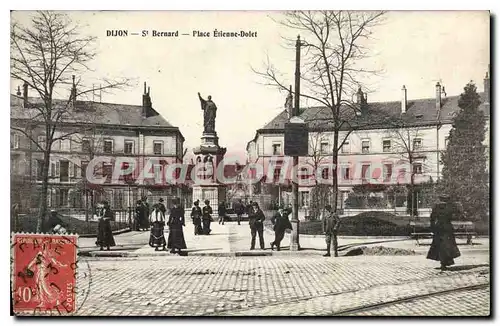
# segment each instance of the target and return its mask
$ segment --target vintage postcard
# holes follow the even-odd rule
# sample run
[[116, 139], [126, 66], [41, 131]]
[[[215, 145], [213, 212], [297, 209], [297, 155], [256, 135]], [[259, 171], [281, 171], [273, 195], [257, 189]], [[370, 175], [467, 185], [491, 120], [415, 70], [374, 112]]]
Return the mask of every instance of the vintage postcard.
[[490, 11], [328, 11], [12, 11], [10, 36], [11, 310], [14, 316], [368, 316], [490, 316], [490, 96]]

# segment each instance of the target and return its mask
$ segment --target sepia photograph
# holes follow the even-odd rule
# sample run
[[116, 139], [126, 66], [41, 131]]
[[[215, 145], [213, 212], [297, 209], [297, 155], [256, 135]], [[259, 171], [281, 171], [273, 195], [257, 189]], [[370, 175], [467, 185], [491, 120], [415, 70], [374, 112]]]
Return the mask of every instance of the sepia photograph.
[[270, 11], [103, 11], [13, 10], [10, 15], [10, 316], [141, 317], [313, 317], [491, 317], [490, 149], [491, 11], [292, 10]]

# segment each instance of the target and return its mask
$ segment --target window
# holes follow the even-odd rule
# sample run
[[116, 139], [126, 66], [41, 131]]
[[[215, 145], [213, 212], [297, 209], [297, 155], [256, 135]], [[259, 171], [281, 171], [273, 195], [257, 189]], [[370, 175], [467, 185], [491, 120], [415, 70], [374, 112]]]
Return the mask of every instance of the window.
[[349, 153], [350, 151], [350, 145], [349, 141], [346, 140], [343, 144], [341, 148], [341, 153]]
[[153, 145], [153, 149], [154, 155], [162, 155], [163, 151], [163, 142], [159, 141], [154, 141]]
[[60, 161], [60, 174], [59, 174], [61, 183], [69, 180], [69, 162], [67, 161]]
[[300, 194], [300, 206], [302, 207], [309, 206], [309, 192], [307, 191], [301, 191]]
[[363, 165], [362, 166], [362, 181], [364, 182], [368, 181], [368, 178], [370, 178], [370, 166], [369, 164], [365, 164]]
[[281, 173], [281, 168], [278, 167], [274, 169], [273, 176], [273, 181], [275, 182], [279, 181]]
[[370, 149], [370, 141], [368, 140], [363, 140], [362, 143], [362, 153], [369, 153]]
[[320, 147], [320, 153], [323, 154], [328, 154], [329, 150], [328, 145], [329, 145], [328, 142], [321, 142]]
[[77, 172], [78, 168], [77, 164], [73, 163], [71, 163], [70, 166], [70, 177], [75, 178], [77, 177]]
[[389, 140], [383, 140], [383, 152], [390, 152], [391, 150], [391, 141]]
[[36, 160], [36, 175], [37, 181], [41, 181], [43, 179], [43, 175], [44, 161], [42, 160]]
[[445, 147], [448, 147], [449, 139], [448, 135], [446, 138], [445, 136]]
[[59, 189], [58, 204], [58, 206], [67, 206], [68, 204], [68, 189]]
[[273, 149], [273, 155], [281, 155], [281, 145], [280, 143], [276, 143], [272, 145]]
[[422, 174], [423, 170], [422, 172], [422, 163], [414, 163], [413, 166], [413, 173], [416, 174]]
[[90, 139], [83, 139], [82, 142], [82, 152], [88, 153], [91, 152], [91, 143]]
[[329, 179], [329, 173], [330, 169], [328, 168], [323, 168], [322, 171], [322, 178], [325, 179]]
[[113, 140], [104, 140], [103, 152], [107, 154], [109, 154], [113, 153]]
[[132, 154], [133, 152], [134, 145], [134, 141], [125, 141], [124, 146], [124, 153], [127, 154]]
[[308, 173], [308, 169], [304, 167], [302, 167], [300, 173], [300, 179], [303, 180], [307, 180], [309, 177]]
[[86, 173], [87, 167], [89, 163], [88, 161], [82, 161], [81, 164], [81, 174], [82, 178], [85, 178], [86, 177]]
[[392, 175], [392, 164], [384, 164], [383, 169], [384, 181], [389, 181], [391, 179]]
[[162, 180], [162, 165], [158, 164], [153, 164], [154, 180], [155, 184], [157, 182], [161, 182]]
[[422, 147], [422, 139], [418, 138], [415, 138], [413, 141], [413, 149], [416, 150], [421, 149]]
[[19, 147], [19, 135], [15, 133], [11, 133], [11, 148], [14, 149], [18, 149]]
[[349, 180], [350, 178], [350, 168], [348, 167], [343, 167], [342, 170], [342, 178], [345, 180]]

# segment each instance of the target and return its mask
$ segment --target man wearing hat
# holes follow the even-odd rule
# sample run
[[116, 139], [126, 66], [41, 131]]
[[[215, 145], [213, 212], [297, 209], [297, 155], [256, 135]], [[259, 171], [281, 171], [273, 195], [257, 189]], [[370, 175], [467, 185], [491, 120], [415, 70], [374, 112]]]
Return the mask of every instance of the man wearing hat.
[[292, 229], [292, 226], [287, 216], [291, 213], [289, 211], [283, 208], [283, 206], [279, 206], [277, 213], [272, 217], [271, 221], [274, 226], [273, 228], [275, 232], [275, 240], [271, 244], [271, 249], [274, 250], [274, 246], [276, 246], [278, 251], [280, 251], [280, 244], [284, 236], [286, 229]]
[[194, 234], [197, 235], [201, 235], [203, 231], [201, 226], [202, 220], [202, 211], [200, 207], [199, 206], [199, 200], [196, 200], [192, 209], [191, 213], [191, 217], [193, 221], [194, 227]]
[[250, 250], [255, 250], [255, 245], [256, 235], [258, 232], [259, 238], [260, 247], [263, 251], [265, 249], [263, 233], [263, 223], [265, 219], [265, 215], [259, 207], [258, 202], [253, 202], [252, 210], [249, 214], [249, 224], [251, 231], [251, 246]]
[[459, 204], [451, 202], [449, 195], [439, 195], [439, 202], [433, 207], [430, 219], [431, 221], [431, 229], [433, 232], [433, 240], [431, 246], [427, 255], [427, 259], [435, 260], [440, 262], [442, 270], [445, 270], [449, 266], [454, 264], [454, 259], [461, 255], [455, 240], [453, 226], [451, 222], [454, 219], [459, 219], [462, 214], [461, 208]]
[[338, 258], [338, 251], [337, 234], [340, 222], [340, 218], [336, 212], [334, 212], [331, 205], [325, 205], [325, 216], [323, 220], [323, 226], [325, 234], [325, 238], [327, 246], [327, 253], [323, 257], [331, 257], [330, 251], [332, 242], [333, 242], [334, 252], [334, 256]]
[[212, 223], [212, 218], [211, 213], [212, 215], [213, 211], [210, 205], [210, 200], [206, 200], [204, 201], [205, 205], [202, 210], [202, 216], [203, 230], [203, 234], [208, 235], [209, 235], [211, 231], [210, 226], [211, 221]]
[[163, 198], [160, 198], [159, 200], [158, 207], [162, 212], [165, 216], [166, 212], [166, 207], [165, 207]]

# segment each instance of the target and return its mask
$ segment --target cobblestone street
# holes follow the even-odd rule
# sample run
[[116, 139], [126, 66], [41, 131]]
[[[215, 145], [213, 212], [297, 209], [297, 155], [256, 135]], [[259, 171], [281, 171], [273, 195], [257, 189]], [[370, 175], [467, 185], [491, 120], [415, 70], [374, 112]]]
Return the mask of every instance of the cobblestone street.
[[199, 256], [185, 257], [173, 256], [124, 258], [81, 258], [79, 263], [77, 315], [114, 316], [223, 316], [258, 316], [374, 315], [408, 315], [433, 316], [466, 315], [487, 316], [490, 310], [489, 279], [489, 257], [486, 253], [461, 256], [449, 271], [442, 272], [437, 269], [438, 263], [427, 260], [422, 255], [410, 256], [367, 256], [328, 258], [312, 256], [211, 257]]

